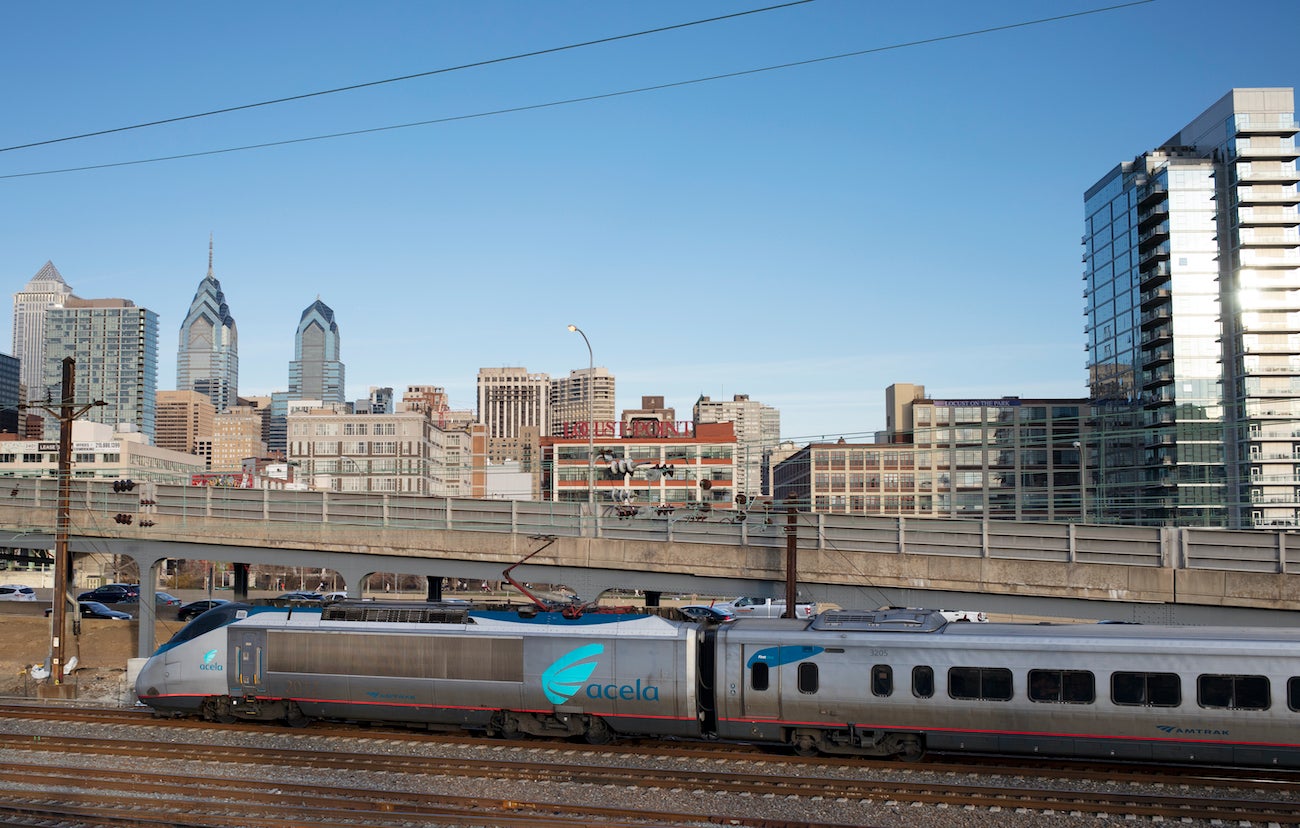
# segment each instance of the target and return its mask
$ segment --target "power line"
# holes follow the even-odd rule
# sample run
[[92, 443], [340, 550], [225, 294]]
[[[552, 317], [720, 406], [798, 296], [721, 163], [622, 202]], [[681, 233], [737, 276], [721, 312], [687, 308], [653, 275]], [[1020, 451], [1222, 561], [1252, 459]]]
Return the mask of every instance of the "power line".
[[461, 115], [277, 141], [127, 161], [0, 175], [1, 180], [97, 170], [201, 157], [341, 138], [532, 111], [690, 86], [896, 50], [1005, 31], [1123, 9], [1152, 3], [1158, 0], [1134, 0], [1127, 3], [1015, 23], [810, 59], [631, 89]]
[[390, 78], [218, 109], [131, 125], [1, 148], [0, 153], [163, 125], [345, 92], [514, 61], [630, 39], [777, 10], [813, 2], [815, 0], [793, 0], [783, 4], [603, 38], [503, 57], [490, 59]]

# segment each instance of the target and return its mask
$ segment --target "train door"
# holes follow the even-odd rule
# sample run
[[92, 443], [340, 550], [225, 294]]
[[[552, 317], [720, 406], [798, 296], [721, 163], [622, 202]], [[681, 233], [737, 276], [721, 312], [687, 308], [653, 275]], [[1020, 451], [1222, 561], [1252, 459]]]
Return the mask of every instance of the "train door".
[[235, 679], [231, 690], [241, 690], [245, 696], [265, 694], [265, 684], [264, 680], [266, 653], [266, 635], [264, 630], [233, 627], [231, 633], [232, 641], [234, 645], [234, 661]]
[[779, 648], [748, 643], [743, 646], [742, 705], [744, 718], [778, 718], [780, 714], [779, 706], [780, 692]]

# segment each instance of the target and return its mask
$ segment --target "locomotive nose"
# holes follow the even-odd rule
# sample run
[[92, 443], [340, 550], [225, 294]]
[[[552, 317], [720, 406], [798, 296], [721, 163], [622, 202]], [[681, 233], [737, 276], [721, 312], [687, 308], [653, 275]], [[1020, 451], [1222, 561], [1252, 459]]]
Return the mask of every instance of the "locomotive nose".
[[158, 697], [166, 694], [166, 689], [169, 678], [169, 670], [162, 659], [155, 656], [148, 659], [141, 668], [135, 683], [135, 695], [138, 700], [145, 700]]

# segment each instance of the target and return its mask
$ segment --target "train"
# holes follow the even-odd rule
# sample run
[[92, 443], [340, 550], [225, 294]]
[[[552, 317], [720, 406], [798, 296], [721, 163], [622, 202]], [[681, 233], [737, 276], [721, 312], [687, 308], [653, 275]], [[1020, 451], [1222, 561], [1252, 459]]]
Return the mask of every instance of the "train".
[[746, 619], [710, 625], [651, 614], [570, 613], [478, 608], [466, 604], [345, 601], [325, 606], [220, 605], [189, 622], [147, 660], [136, 677], [136, 697], [160, 716], [196, 716], [219, 722], [261, 720], [303, 725], [318, 719], [400, 724], [435, 730], [465, 729], [502, 737], [553, 736], [604, 743], [617, 738], [715, 740], [785, 746], [799, 755], [842, 754], [918, 760], [931, 751], [1300, 768], [1300, 631], [1287, 628], [1182, 627], [1116, 624], [954, 623], [933, 609], [827, 610], [810, 619]]

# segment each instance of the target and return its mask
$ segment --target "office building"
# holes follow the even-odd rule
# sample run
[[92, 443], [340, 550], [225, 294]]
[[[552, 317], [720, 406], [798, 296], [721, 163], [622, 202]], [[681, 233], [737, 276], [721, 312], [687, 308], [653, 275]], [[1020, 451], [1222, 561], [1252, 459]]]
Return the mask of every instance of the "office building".
[[213, 247], [210, 239], [208, 271], [196, 291], [188, 312], [180, 327], [177, 367], [177, 390], [200, 392], [210, 399], [216, 411], [221, 412], [236, 404], [238, 380], [238, 336], [235, 321], [231, 315], [219, 282], [213, 274]]
[[483, 428], [440, 430], [424, 411], [408, 411], [391, 414], [357, 414], [341, 409], [293, 407], [288, 414], [288, 461], [297, 464], [299, 478], [315, 489], [345, 492], [369, 492], [433, 496], [484, 497], [482, 474], [486, 464]]
[[16, 357], [0, 353], [0, 434], [20, 435], [20, 419], [18, 405], [21, 401], [20, 360]]
[[262, 438], [267, 411], [250, 406], [234, 406], [216, 414], [212, 433], [210, 471], [215, 472], [241, 472], [248, 458], [264, 458], [267, 454], [267, 447]]
[[13, 336], [12, 354], [20, 361], [20, 381], [25, 400], [45, 401], [48, 391], [53, 399], [58, 400], [59, 385], [52, 390], [43, 386], [45, 365], [44, 357], [46, 313], [48, 309], [61, 307], [73, 293], [53, 264], [48, 260], [22, 290], [14, 295]]
[[1089, 444], [1089, 473], [1107, 520], [1124, 524], [1241, 527], [1293, 526], [1300, 522], [1300, 259], [1300, 227], [1295, 114], [1292, 89], [1234, 89], [1158, 147], [1118, 165], [1085, 192], [1084, 271], [1090, 394], [1098, 405], [1096, 444]]
[[[75, 359], [76, 371], [73, 399], [82, 404], [102, 400], [106, 405], [92, 407], [82, 415], [84, 419], [119, 427], [122, 423], [132, 425], [152, 443], [154, 439], [157, 383], [158, 315], [125, 299], [103, 299], [87, 300], [67, 297], [62, 307], [48, 309], [45, 321], [45, 364], [41, 387], [60, 388], [62, 384], [62, 363], [67, 356]], [[52, 417], [45, 417], [45, 439], [57, 439], [59, 422]]]
[[694, 424], [732, 422], [736, 433], [737, 473], [736, 486], [737, 492], [752, 497], [770, 494], [771, 490], [765, 484], [772, 452], [780, 441], [780, 412], [775, 408], [750, 399], [749, 395], [738, 394], [730, 401], [714, 401], [708, 396], [701, 396], [693, 407]]
[[[588, 487], [589, 471], [592, 476], [597, 507], [618, 510], [730, 509], [735, 507], [736, 437], [731, 423], [702, 424], [692, 432], [688, 422], [683, 429], [643, 427], [598, 429], [593, 439], [595, 451], [603, 459], [589, 467], [586, 436], [542, 438], [542, 497], [547, 501], [587, 502], [593, 489]], [[610, 463], [631, 464], [631, 471], [620, 473], [611, 470]]]
[[549, 397], [551, 431], [549, 436], [563, 436], [582, 432], [590, 420], [609, 421], [616, 418], [615, 377], [604, 366], [591, 369], [572, 370], [567, 377], [551, 379]]
[[290, 363], [288, 399], [293, 400], [319, 400], [326, 403], [345, 403], [345, 368], [341, 360], [341, 347], [339, 330], [332, 309], [318, 299], [302, 312], [295, 336], [295, 359]]
[[535, 427], [541, 435], [550, 434], [549, 401], [550, 377], [546, 374], [531, 374], [523, 367], [480, 368], [477, 380], [477, 420], [485, 426], [490, 462], [499, 464], [519, 457], [513, 453], [525, 427]]
[[216, 411], [209, 397], [197, 391], [172, 391], [167, 390], [157, 392], [155, 446], [189, 454], [197, 453], [199, 439], [212, 437], [214, 431], [213, 422]]
[[[106, 480], [130, 479], [141, 483], [148, 482], [188, 485], [193, 475], [203, 473], [206, 465], [202, 457], [174, 451], [149, 444], [143, 434], [128, 424], [125, 430], [82, 418], [71, 423], [71, 433], [73, 444], [73, 477]], [[58, 440], [47, 438], [43, 440], [21, 440], [0, 443], [0, 476], [7, 478], [55, 477], [58, 472]]]
[[773, 472], [774, 500], [779, 504], [791, 499], [811, 511], [861, 515], [887, 515], [1085, 522], [1096, 517], [1098, 507], [1082, 484], [1087, 471], [1083, 447], [1088, 441], [1092, 410], [1086, 400], [1001, 398], [982, 400], [950, 400], [926, 398], [922, 385], [900, 384], [889, 388], [887, 408], [893, 412], [891, 423], [908, 431], [884, 431], [874, 443], [812, 443], [778, 463]]

